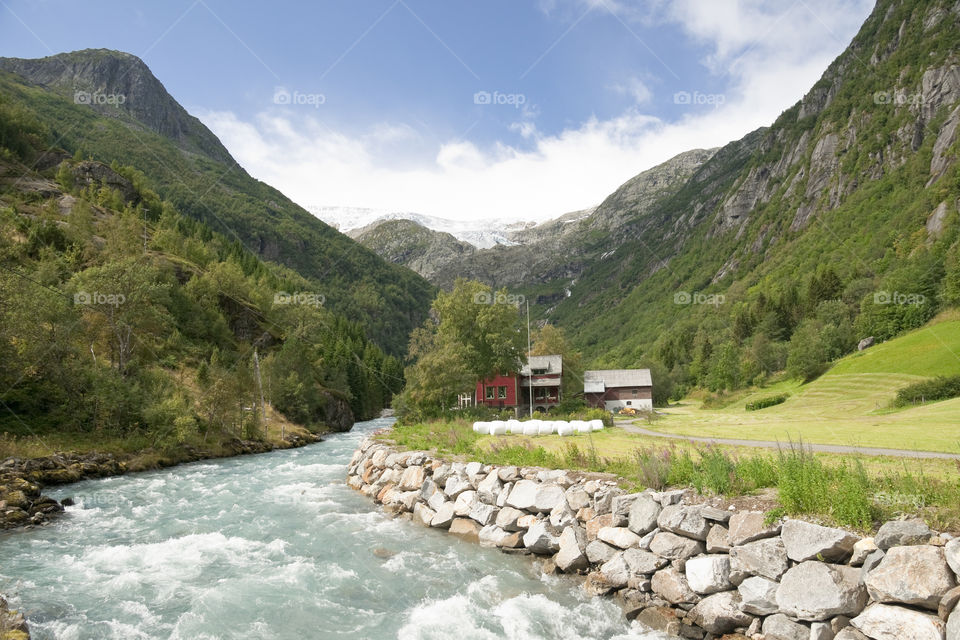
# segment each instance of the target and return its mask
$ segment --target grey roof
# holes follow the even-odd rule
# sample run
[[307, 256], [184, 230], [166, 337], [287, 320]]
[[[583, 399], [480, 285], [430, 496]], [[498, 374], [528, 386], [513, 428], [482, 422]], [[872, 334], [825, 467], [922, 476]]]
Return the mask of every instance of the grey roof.
[[616, 370], [589, 370], [584, 373], [585, 392], [596, 392], [587, 390], [588, 385], [595, 388], [597, 383], [603, 384], [604, 388], [625, 387], [637, 387], [652, 386], [652, 381], [649, 369], [620, 369]]
[[584, 393], [601, 393], [605, 392], [605, 383], [601, 380], [590, 380], [588, 379], [584, 381]]
[[520, 373], [524, 376], [530, 376], [532, 369], [545, 369], [547, 374], [562, 374], [562, 355], [546, 355], [544, 356], [530, 356], [528, 364], [524, 365]]

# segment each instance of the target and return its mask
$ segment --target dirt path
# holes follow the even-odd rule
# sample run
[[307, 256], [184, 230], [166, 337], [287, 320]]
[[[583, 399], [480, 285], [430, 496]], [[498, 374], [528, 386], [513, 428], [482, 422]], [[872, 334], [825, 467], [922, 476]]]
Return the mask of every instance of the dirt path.
[[[915, 458], [960, 459], [960, 455], [940, 452], [852, 446], [819, 444], [804, 443], [804, 447], [817, 452], [848, 454], [878, 455]], [[618, 421], [614, 423], [628, 432], [648, 436], [707, 443], [775, 449], [787, 444], [774, 441], [701, 437], [676, 434], [663, 433], [641, 427], [630, 421]]]

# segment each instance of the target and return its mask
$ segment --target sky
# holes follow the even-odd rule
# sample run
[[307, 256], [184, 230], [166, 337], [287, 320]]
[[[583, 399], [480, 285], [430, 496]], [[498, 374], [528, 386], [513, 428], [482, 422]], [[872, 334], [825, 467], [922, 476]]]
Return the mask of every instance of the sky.
[[0, 0], [0, 56], [36, 57], [85, 48], [116, 48], [142, 57], [176, 100], [202, 120], [246, 169], [307, 208], [354, 207], [413, 212], [457, 220], [507, 219], [540, 221], [595, 205], [627, 179], [686, 150], [720, 146], [772, 121], [801, 98], [851, 40], [873, 7], [872, 0], [319, 0], [309, 2], [225, 0], [28, 0]]

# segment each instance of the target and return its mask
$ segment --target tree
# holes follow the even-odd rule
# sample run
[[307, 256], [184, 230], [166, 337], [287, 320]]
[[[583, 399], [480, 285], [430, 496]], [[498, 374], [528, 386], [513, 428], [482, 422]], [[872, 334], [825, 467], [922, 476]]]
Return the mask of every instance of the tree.
[[787, 362], [787, 370], [790, 375], [808, 381], [820, 375], [826, 369], [828, 362], [828, 351], [821, 335], [822, 325], [818, 321], [809, 320], [802, 323], [793, 334], [790, 343]]

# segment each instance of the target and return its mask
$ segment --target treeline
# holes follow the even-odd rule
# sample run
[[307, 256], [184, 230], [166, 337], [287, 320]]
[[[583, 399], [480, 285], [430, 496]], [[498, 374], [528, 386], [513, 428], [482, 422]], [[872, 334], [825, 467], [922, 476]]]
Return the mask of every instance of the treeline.
[[[263, 262], [237, 242], [182, 214], [146, 186], [143, 176], [132, 168], [103, 165], [75, 156], [44, 172], [59, 184], [59, 192], [30, 187], [44, 178], [28, 170], [44, 140], [42, 126], [31, 130], [29, 118], [13, 128], [1, 125], [0, 170], [9, 175], [24, 175], [0, 191], [0, 431], [23, 435], [56, 432], [100, 433], [116, 437], [147, 433], [158, 442], [206, 441], [210, 437], [259, 437], [263, 433], [261, 397], [291, 421], [313, 428], [344, 425], [374, 416], [403, 385], [402, 365], [367, 339], [365, 327], [323, 307], [328, 292], [290, 269]], [[89, 178], [91, 166], [116, 189]]]

